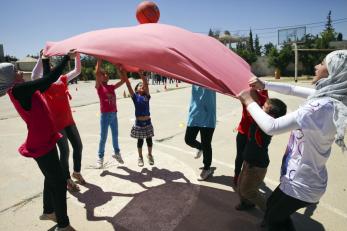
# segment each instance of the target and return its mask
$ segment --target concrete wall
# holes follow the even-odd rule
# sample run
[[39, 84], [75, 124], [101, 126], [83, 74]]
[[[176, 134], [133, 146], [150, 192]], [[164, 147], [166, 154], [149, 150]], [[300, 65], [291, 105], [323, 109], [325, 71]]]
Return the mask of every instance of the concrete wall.
[[[252, 64], [251, 67], [252, 72], [257, 76], [274, 76], [275, 68], [273, 67], [269, 67], [268, 64], [268, 57], [264, 56], [258, 56], [257, 59], [257, 61]], [[291, 63], [287, 66], [287, 71], [295, 73], [294, 72], [295, 70], [294, 63], [295, 62]], [[303, 67], [303, 66], [299, 59], [298, 70], [298, 72], [301, 72]]]

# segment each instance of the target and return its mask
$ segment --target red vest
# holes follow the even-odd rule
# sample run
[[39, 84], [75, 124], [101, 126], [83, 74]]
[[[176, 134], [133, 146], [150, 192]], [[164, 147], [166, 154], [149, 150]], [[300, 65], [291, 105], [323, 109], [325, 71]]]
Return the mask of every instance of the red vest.
[[71, 125], [75, 123], [73, 119], [71, 110], [69, 102], [69, 98], [72, 99], [68, 91], [67, 76], [64, 75], [60, 77], [60, 81], [53, 83], [43, 94], [47, 102], [49, 109], [51, 112], [53, 121], [58, 132], [62, 130], [66, 127]]
[[8, 93], [11, 100], [17, 111], [21, 117], [27, 125], [28, 132], [27, 137], [24, 143], [20, 146], [18, 150], [23, 156], [37, 158], [42, 156], [46, 154], [52, 150], [55, 146], [58, 139], [59, 139], [63, 136], [57, 132], [52, 120], [51, 115], [46, 102], [39, 90], [32, 95], [31, 102], [31, 108], [28, 112], [22, 108], [19, 102], [14, 98], [12, 94], [12, 89]]
[[112, 112], [117, 112], [116, 98], [115, 91], [115, 86], [113, 85], [104, 84], [100, 84], [97, 90], [100, 102], [100, 109], [101, 113]]
[[[253, 121], [253, 119], [249, 113], [244, 105], [242, 105], [243, 107], [242, 116], [241, 120], [237, 129], [237, 131], [243, 134], [247, 135], [251, 124]], [[260, 90], [262, 91], [257, 91], [258, 95], [258, 102], [259, 106], [263, 106], [268, 98], [268, 94], [267, 90]]]

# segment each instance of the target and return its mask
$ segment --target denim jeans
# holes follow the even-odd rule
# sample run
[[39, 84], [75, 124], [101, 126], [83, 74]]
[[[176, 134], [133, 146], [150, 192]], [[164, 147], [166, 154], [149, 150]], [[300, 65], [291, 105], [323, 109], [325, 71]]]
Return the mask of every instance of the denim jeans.
[[120, 152], [120, 150], [118, 142], [118, 127], [117, 112], [107, 112], [105, 113], [101, 113], [100, 122], [101, 131], [100, 134], [99, 150], [98, 152], [99, 158], [103, 158], [104, 157], [105, 147], [106, 142], [108, 133], [108, 127], [110, 126], [112, 134], [112, 141], [115, 154]]

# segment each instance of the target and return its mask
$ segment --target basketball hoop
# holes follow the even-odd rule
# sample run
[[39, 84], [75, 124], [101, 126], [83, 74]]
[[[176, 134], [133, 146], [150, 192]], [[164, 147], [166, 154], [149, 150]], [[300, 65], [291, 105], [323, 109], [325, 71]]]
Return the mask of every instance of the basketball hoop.
[[291, 28], [278, 30], [278, 44], [281, 45], [291, 44], [293, 47], [295, 55], [295, 74], [294, 79], [296, 83], [297, 81], [297, 77], [298, 55], [298, 51], [297, 44], [302, 43], [304, 43], [306, 38], [306, 27], [294, 27], [296, 28]]

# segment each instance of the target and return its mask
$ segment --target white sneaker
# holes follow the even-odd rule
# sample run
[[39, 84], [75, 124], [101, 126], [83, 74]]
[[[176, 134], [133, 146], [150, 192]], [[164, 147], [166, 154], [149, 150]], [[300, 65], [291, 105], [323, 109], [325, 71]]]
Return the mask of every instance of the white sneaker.
[[144, 165], [144, 163], [143, 158], [139, 157], [138, 160], [138, 165], [139, 167], [143, 167]]
[[195, 157], [193, 158], [197, 159], [200, 158], [203, 153], [203, 151], [202, 150], [198, 150], [198, 152], [197, 152]]
[[116, 159], [120, 164], [124, 164], [124, 162], [122, 158], [120, 153], [116, 153], [111, 156]]
[[40, 215], [39, 219], [42, 220], [50, 220], [56, 222], [56, 216], [54, 212], [53, 213], [49, 213], [48, 215], [48, 213], [44, 213], [41, 215]]
[[103, 158], [98, 158], [96, 164], [96, 168], [100, 169], [103, 168]]
[[205, 181], [211, 174], [212, 176], [213, 170], [212, 172], [211, 168], [207, 170], [203, 169], [201, 173], [199, 179], [198, 177], [198, 181]]
[[154, 159], [152, 155], [147, 155], [147, 158], [150, 165], [154, 165]]

